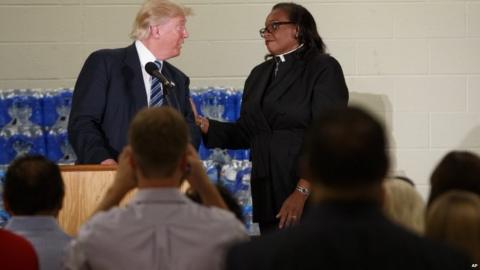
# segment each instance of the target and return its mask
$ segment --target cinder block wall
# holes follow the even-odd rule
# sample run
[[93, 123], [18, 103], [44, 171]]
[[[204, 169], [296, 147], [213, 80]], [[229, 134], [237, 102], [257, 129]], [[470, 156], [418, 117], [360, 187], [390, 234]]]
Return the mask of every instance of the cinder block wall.
[[[428, 193], [428, 179], [434, 166], [447, 151], [454, 149], [467, 149], [480, 153], [480, 1], [448, 0], [417, 1], [413, 0], [330, 0], [320, 1], [297, 1], [306, 6], [315, 16], [319, 30], [326, 42], [329, 50], [342, 64], [351, 93], [351, 104], [362, 104], [380, 117], [388, 128], [391, 143], [394, 171], [401, 172], [415, 180], [424, 195]], [[128, 37], [134, 16], [140, 4], [141, 0], [0, 0], [0, 88], [41, 88], [72, 87], [85, 58], [95, 49], [124, 46], [131, 42]], [[261, 62], [266, 51], [258, 34], [271, 7], [276, 2], [261, 0], [184, 0], [183, 3], [193, 8], [195, 15], [189, 19], [188, 28], [190, 35], [186, 42], [181, 56], [171, 61], [191, 76], [193, 86], [221, 85], [241, 88], [252, 67]]]

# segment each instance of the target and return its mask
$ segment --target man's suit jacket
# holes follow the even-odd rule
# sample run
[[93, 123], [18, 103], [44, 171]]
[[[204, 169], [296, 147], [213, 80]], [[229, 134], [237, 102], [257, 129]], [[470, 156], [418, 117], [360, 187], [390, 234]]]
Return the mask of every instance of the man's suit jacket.
[[332, 202], [323, 204], [311, 210], [304, 223], [290, 229], [263, 236], [257, 240], [234, 247], [228, 254], [226, 270], [252, 270], [256, 269], [269, 270], [322, 269], [353, 270], [357, 269], [368, 270], [401, 270], [410, 269], [435, 270], [439, 269], [450, 270], [469, 269], [471, 265], [465, 256], [441, 245], [420, 237], [387, 220], [384, 216], [380, 207], [371, 202], [363, 202], [338, 203]]
[[[136, 48], [133, 44], [125, 48], [100, 50], [93, 53], [88, 57], [80, 73], [75, 86], [68, 128], [69, 139], [78, 157], [77, 163], [84, 164], [97, 164], [106, 159], [116, 159], [123, 148], [127, 143], [127, 135], [129, 124], [136, 113], [141, 109], [147, 106], [147, 98], [142, 73], [142, 68]], [[182, 72], [164, 60], [162, 72], [167, 78], [174, 82], [176, 86], [168, 91], [175, 108], [183, 115], [190, 127], [192, 142], [197, 148], [200, 141], [199, 129], [195, 126], [193, 113], [189, 101], [189, 78]]]
[[281, 63], [276, 78], [272, 79], [275, 63], [273, 59], [268, 60], [254, 68], [245, 83], [240, 118], [236, 123], [222, 123], [211, 120], [208, 132], [204, 138], [205, 146], [210, 147], [218, 147], [235, 149], [242, 148], [251, 148], [252, 170], [251, 182], [252, 186], [253, 212], [255, 221], [268, 223], [275, 222], [275, 217], [287, 197], [293, 192], [300, 177], [298, 166], [298, 162], [304, 138], [304, 134], [316, 116], [326, 109], [337, 106], [346, 106], [348, 102], [348, 91], [341, 66], [334, 58], [326, 54], [321, 54], [315, 50], [302, 48], [297, 51], [287, 55], [285, 63]]

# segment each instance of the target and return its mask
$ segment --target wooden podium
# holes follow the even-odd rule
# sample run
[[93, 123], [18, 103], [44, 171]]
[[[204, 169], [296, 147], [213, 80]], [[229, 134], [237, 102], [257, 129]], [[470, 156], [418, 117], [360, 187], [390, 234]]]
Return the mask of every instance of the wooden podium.
[[[116, 171], [116, 166], [96, 165], [65, 165], [60, 167], [65, 186], [65, 196], [62, 209], [59, 214], [59, 223], [66, 233], [72, 236], [76, 235], [81, 225], [90, 217], [108, 188], [113, 181]], [[123, 204], [131, 197], [132, 192], [125, 197]]]
[[[65, 195], [62, 210], [60, 211], [58, 220], [61, 227], [66, 233], [72, 236], [76, 236], [81, 225], [90, 217], [114, 179], [116, 172], [117, 165], [61, 165], [60, 168], [65, 187]], [[121, 205], [125, 204], [131, 199], [135, 192], [134, 190], [128, 193], [122, 201]], [[185, 192], [190, 186], [186, 180], [180, 188], [181, 192]]]

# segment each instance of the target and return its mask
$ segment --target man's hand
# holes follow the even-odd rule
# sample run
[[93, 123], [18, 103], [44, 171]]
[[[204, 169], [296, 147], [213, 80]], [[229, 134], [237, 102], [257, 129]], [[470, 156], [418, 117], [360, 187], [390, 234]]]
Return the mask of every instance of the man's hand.
[[103, 160], [100, 164], [101, 165], [117, 165], [117, 162], [113, 159], [105, 159], [107, 160]]
[[196, 125], [200, 128], [201, 132], [205, 134], [208, 133], [209, 123], [208, 119], [199, 115], [197, 111], [194, 103], [192, 99], [193, 98], [190, 98], [190, 102], [193, 114], [194, 114], [195, 122]]
[[94, 213], [101, 211], [105, 211], [115, 206], [117, 206], [126, 194], [137, 186], [137, 180], [131, 164], [132, 152], [130, 146], [126, 146], [123, 150], [119, 157], [119, 163], [115, 177], [114, 181], [107, 191], [99, 205]]
[[208, 177], [203, 167], [202, 162], [193, 146], [190, 143], [187, 147], [187, 157], [188, 169], [186, 177], [192, 188], [198, 192], [203, 189], [210, 184]]
[[209, 126], [209, 122], [208, 118], [207, 118], [200, 116], [196, 115], [198, 116], [195, 116], [195, 121], [196, 125], [200, 128], [201, 132], [205, 134], [208, 133]]
[[130, 146], [126, 146], [122, 151], [119, 157], [119, 163], [115, 177], [114, 181], [111, 187], [120, 193], [124, 193], [124, 195], [137, 186], [137, 179], [130, 162], [132, 157], [132, 151]]

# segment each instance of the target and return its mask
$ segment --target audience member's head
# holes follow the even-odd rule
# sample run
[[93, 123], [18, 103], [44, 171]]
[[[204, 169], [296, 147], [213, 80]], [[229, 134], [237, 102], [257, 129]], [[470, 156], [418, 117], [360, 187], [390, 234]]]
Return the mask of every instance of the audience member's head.
[[189, 139], [189, 133], [187, 125], [184, 119], [175, 109], [164, 107], [144, 109], [137, 113], [130, 126], [128, 135], [130, 147], [131, 146], [137, 169], [145, 179], [172, 177], [176, 173], [181, 160], [185, 155]]
[[[225, 188], [219, 185], [216, 185], [216, 187], [227, 206], [230, 211], [236, 216], [236, 218], [242, 222], [244, 221], [243, 216], [243, 212], [241, 207], [236, 198]], [[203, 203], [201, 198], [199, 194], [194, 190], [190, 187], [186, 192], [186, 196], [190, 198], [191, 200], [201, 204]]]
[[38, 259], [35, 251], [32, 245], [29, 241], [18, 235], [3, 229], [0, 229], [0, 266], [2, 270], [35, 270], [39, 269]]
[[389, 159], [386, 149], [387, 143], [384, 130], [381, 124], [368, 113], [361, 109], [349, 107], [350, 108], [337, 109], [322, 113], [315, 121], [307, 138], [305, 150], [306, 166], [307, 173], [314, 183], [320, 184], [322, 188], [350, 193], [356, 193], [363, 189], [367, 190], [373, 188], [380, 191], [381, 198], [381, 185], [389, 167]]
[[6, 172], [5, 179], [3, 196], [6, 209], [13, 215], [57, 215], [62, 206], [64, 194], [64, 185], [59, 168], [56, 164], [42, 156], [24, 156], [13, 161]]
[[385, 192], [384, 205], [386, 215], [393, 221], [416, 233], [422, 234], [424, 230], [425, 218], [425, 202], [419, 193], [411, 183], [401, 179], [395, 178], [387, 179], [384, 183]]
[[138, 12], [135, 19], [132, 31], [130, 35], [133, 39], [142, 40], [148, 37], [150, 32], [150, 25], [156, 25], [165, 23], [169, 19], [176, 17], [184, 17], [188, 16], [192, 14], [191, 8], [184, 7], [173, 2], [166, 0], [146, 0]]
[[442, 194], [433, 201], [427, 212], [426, 227], [425, 233], [427, 237], [441, 241], [464, 252], [471, 257], [472, 261], [476, 263], [480, 262], [480, 198], [477, 194], [470, 192], [458, 190], [453, 190]]
[[480, 157], [470, 152], [462, 151], [452, 151], [445, 156], [436, 167], [433, 172], [430, 179], [431, 189], [428, 201], [428, 205], [431, 205], [434, 200], [440, 195], [446, 192], [454, 189], [459, 190], [463, 190], [473, 192], [480, 196]]

